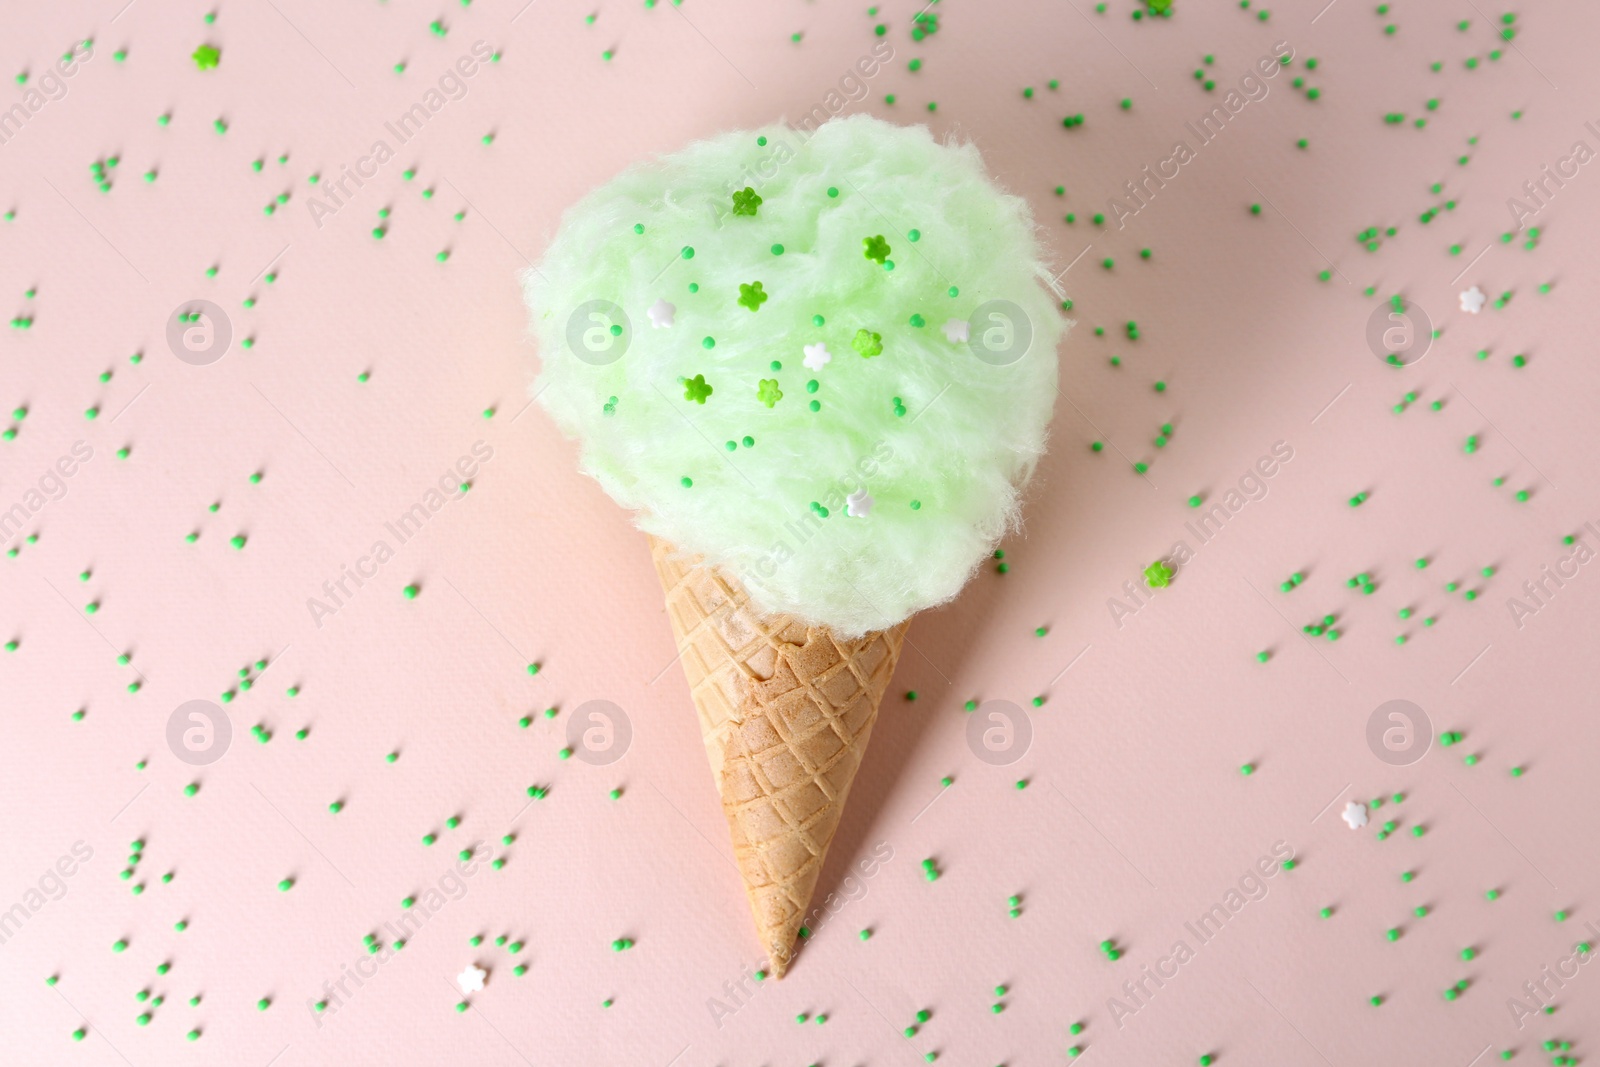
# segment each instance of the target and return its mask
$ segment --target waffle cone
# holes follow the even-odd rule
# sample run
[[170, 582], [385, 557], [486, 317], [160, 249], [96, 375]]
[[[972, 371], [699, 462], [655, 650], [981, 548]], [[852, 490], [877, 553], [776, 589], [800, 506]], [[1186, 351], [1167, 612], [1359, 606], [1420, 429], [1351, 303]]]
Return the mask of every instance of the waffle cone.
[[651, 537], [651, 549], [683, 667], [700, 720], [701, 730], [759, 937], [775, 977], [783, 977], [810, 907], [814, 889], [903, 645], [907, 622], [848, 641], [784, 614], [764, 615], [752, 608], [747, 592], [734, 578], [682, 556], [672, 545]]

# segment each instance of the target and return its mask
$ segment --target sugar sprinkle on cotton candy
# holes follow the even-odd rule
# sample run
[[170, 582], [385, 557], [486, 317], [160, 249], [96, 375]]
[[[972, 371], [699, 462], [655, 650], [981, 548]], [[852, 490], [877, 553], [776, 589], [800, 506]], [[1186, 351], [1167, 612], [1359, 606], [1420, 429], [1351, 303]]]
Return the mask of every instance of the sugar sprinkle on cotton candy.
[[1057, 390], [1056, 344], [1066, 328], [1027, 205], [995, 186], [973, 144], [939, 144], [927, 130], [854, 115], [807, 132], [784, 126], [722, 135], [625, 171], [569, 209], [542, 262], [521, 276], [542, 366], [532, 391], [563, 431], [581, 443], [581, 466], [649, 532], [729, 572], [746, 586], [756, 606], [851, 636], [885, 628], [952, 598], [1018, 519], [1020, 493], [1042, 452]]

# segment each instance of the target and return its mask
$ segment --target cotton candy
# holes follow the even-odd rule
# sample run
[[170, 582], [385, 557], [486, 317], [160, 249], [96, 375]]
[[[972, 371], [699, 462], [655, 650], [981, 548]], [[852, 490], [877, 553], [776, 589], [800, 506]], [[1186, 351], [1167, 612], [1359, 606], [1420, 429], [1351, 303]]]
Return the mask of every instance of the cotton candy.
[[972, 144], [939, 144], [924, 126], [901, 127], [858, 114], [807, 130], [784, 126], [725, 134], [623, 172], [569, 209], [541, 262], [521, 275], [542, 366], [530, 390], [562, 430], [580, 442], [581, 466], [645, 529], [743, 581], [757, 607], [851, 636], [882, 629], [953, 597], [1019, 518], [1019, 495], [1043, 451], [1057, 388], [1057, 344], [1067, 327], [1025, 202], [998, 189]]

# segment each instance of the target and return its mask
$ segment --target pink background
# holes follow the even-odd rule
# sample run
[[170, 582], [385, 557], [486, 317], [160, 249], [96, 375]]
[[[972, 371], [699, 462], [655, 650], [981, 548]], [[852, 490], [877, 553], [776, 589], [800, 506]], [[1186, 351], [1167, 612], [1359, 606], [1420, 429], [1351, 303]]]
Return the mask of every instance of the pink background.
[[[29, 410], [0, 457], [0, 510], [16, 504], [79, 439], [94, 450], [0, 564], [0, 695], [0, 907], [33, 912], [0, 945], [0, 1009], [8, 1063], [748, 1064], [1059, 1063], [1073, 1042], [1099, 1063], [1467, 1063], [1556, 1037], [1593, 1056], [1600, 983], [1586, 966], [1521, 1030], [1506, 1001], [1597, 929], [1593, 687], [1572, 668], [1593, 655], [1599, 579], [1586, 567], [1518, 628], [1507, 599], [1567, 554], [1559, 540], [1597, 519], [1594, 417], [1598, 177], [1585, 167], [1537, 214], [1538, 248], [1498, 240], [1514, 224], [1505, 202], [1581, 139], [1597, 150], [1592, 5], [1541, 4], [1497, 61], [1489, 8], [1398, 1], [1387, 18], [1361, 0], [1251, 8], [1178, 0], [1171, 20], [1131, 21], [1129, 3], [940, 3], [940, 32], [914, 44], [909, 3], [661, 3], [223, 3], [208, 28], [203, 3], [63, 1], [8, 10], [0, 50], [7, 107], [76, 39], [94, 37], [94, 53], [0, 150], [0, 295], [33, 327], [0, 332], [0, 411]], [[513, 273], [539, 254], [567, 204], [626, 165], [699, 136], [809, 111], [868, 50], [881, 20], [896, 57], [848, 107], [977, 141], [1001, 184], [1031, 199], [1080, 323], [1061, 348], [1063, 394], [1020, 538], [950, 607], [917, 620], [822, 883], [829, 890], [877, 846], [894, 854], [817, 934], [789, 975], [718, 1021], [707, 1004], [758, 962], [754, 938], [643, 538], [574, 464], [575, 451], [525, 399], [533, 361]], [[1088, 221], [1281, 40], [1297, 58], [1122, 229]], [[478, 39], [503, 52], [334, 215], [313, 221], [307, 175], [337, 176]], [[1148, 606], [1117, 621], [1106, 603], [1185, 533], [1190, 493], [1217, 499], [1280, 440], [1294, 456]], [[319, 628], [306, 606], [479, 441], [494, 451], [474, 480]], [[395, 956], [318, 1019], [307, 1005], [366, 954], [361, 943], [482, 841], [508, 864], [476, 871]], [[210, 767], [189, 768], [166, 747], [167, 718], [187, 699], [215, 699], [256, 658], [272, 664], [231, 706], [232, 748]], [[1038, 697], [1031, 748], [1009, 768], [982, 764], [967, 750], [963, 701]], [[1364, 740], [1372, 709], [1398, 697], [1465, 739], [1402, 768], [1379, 762]], [[1386, 368], [1365, 343], [1367, 317], [1401, 292], [1443, 332], [1416, 366]], [[625, 709], [633, 743], [608, 767], [558, 758], [574, 708], [594, 698]], [[180, 363], [164, 341], [168, 317], [201, 298], [226, 309], [234, 346], [210, 367]], [[1281, 840], [1299, 859], [1203, 946], [1185, 930]], [[1107, 1004], [1182, 938], [1195, 954], [1131, 1016]], [[80, 840], [93, 854], [34, 912], [27, 893]], [[1346, 800], [1404, 792], [1356, 834], [1339, 819]], [[491, 975], [463, 1015], [452, 977], [473, 960]], [[1456, 294], [1474, 284], [1510, 303], [1466, 316]], [[1338, 644], [1297, 632], [1326, 613], [1338, 615]], [[523, 977], [508, 953], [470, 935], [525, 940]], [[111, 193], [95, 189], [89, 164], [115, 154]], [[133, 838], [147, 842], [134, 880], [118, 879]], [[223, 60], [203, 73], [187, 57], [209, 40]], [[1371, 253], [1353, 238], [1372, 226], [1398, 229]], [[167, 998], [142, 1028], [138, 989]], [[1215, 94], [1191, 77], [1211, 52]]]

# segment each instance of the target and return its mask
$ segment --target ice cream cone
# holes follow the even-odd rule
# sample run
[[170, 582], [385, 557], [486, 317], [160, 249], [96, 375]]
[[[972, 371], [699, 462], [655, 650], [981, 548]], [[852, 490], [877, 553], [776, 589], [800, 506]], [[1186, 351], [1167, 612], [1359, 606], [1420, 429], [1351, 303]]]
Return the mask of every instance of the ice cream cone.
[[[563, 432], [580, 443], [580, 467], [656, 538], [653, 554], [761, 943], [779, 976], [792, 964], [797, 933], [814, 919], [813, 893], [904, 641], [906, 619], [953, 600], [1018, 521], [1022, 492], [1043, 453], [1059, 380], [1056, 353], [1069, 309], [1027, 203], [996, 184], [972, 143], [858, 114], [820, 124], [797, 155], [787, 150], [788, 126], [722, 134], [628, 168], [569, 208], [541, 263], [520, 273], [542, 364], [531, 391]], [[931, 227], [918, 255], [921, 230], [884, 230], [878, 195], [893, 197], [898, 218]], [[694, 222], [702, 204], [718, 215], [710, 226]]]
[[700, 719], [701, 729], [759, 937], [775, 977], [783, 977], [806, 918], [818, 878], [903, 645], [907, 622], [848, 641], [787, 615], [758, 613], [738, 580], [680, 555], [672, 545], [652, 537], [651, 548], [683, 666]]

